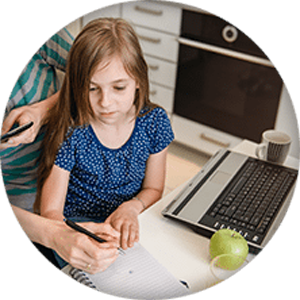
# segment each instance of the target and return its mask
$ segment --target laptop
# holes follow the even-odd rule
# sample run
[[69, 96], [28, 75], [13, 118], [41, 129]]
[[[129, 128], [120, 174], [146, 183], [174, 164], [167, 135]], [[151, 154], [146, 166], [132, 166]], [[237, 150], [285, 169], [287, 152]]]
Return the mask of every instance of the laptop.
[[163, 216], [170, 218], [188, 225], [196, 232], [209, 238], [218, 230], [225, 228], [237, 231], [247, 240], [250, 253], [256, 254], [260, 252], [271, 238], [281, 222], [289, 205], [295, 186], [298, 170], [274, 164], [228, 150], [222, 149], [213, 156], [205, 165], [197, 175], [193, 177], [181, 191], [162, 212]]

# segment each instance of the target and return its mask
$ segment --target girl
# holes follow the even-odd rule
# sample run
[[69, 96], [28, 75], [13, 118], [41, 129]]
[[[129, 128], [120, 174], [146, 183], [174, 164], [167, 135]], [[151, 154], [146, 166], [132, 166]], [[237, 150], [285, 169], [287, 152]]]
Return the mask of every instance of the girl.
[[[120, 234], [111, 228], [109, 224], [97, 224], [92, 222], [80, 224], [93, 232], [105, 234], [105, 239], [112, 241], [100, 245], [87, 237], [71, 229], [62, 221], [46, 219], [31, 212], [36, 195], [37, 163], [40, 145], [43, 135], [39, 130], [44, 116], [47, 112], [47, 108], [51, 106], [57, 101], [59, 92], [53, 95], [61, 85], [63, 79], [57, 75], [65, 72], [67, 56], [73, 42], [73, 38], [65, 27], [54, 35], [34, 54], [18, 79], [6, 107], [8, 114], [3, 123], [2, 133], [8, 132], [15, 123], [23, 125], [33, 120], [34, 124], [30, 129], [19, 135], [11, 138], [8, 142], [0, 144], [1, 167], [6, 190], [14, 212], [23, 229], [34, 244], [47, 259], [57, 266], [57, 261], [53, 255], [52, 249], [73, 266], [91, 273], [96, 273], [108, 267], [117, 257], [117, 250]], [[116, 237], [117, 242], [110, 239]]]
[[136, 34], [128, 23], [121, 19], [106, 18], [92, 21], [79, 34], [70, 50], [65, 79], [57, 103], [49, 113], [45, 122], [47, 128], [40, 160], [38, 190], [35, 208], [45, 217], [61, 220], [65, 217], [78, 221], [88, 220], [110, 223], [120, 234], [120, 243], [122, 248], [132, 247], [139, 237], [138, 214], [161, 198], [164, 186], [166, 155], [168, 146], [174, 137], [166, 112], [161, 108], [151, 103], [149, 99], [149, 88], [147, 68]]

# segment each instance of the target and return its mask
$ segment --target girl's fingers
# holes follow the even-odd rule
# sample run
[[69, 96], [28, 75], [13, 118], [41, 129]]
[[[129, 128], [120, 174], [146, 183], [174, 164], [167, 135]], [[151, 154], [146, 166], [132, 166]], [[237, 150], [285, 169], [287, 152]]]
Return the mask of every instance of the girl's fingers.
[[139, 240], [139, 232], [138, 228], [134, 227], [136, 226], [131, 226], [130, 231], [128, 242], [128, 246], [131, 247], [133, 247], [135, 242], [138, 242]]
[[139, 230], [136, 226], [135, 224], [125, 224], [127, 223], [123, 224], [121, 234], [121, 247], [125, 250], [129, 247], [133, 247], [135, 242], [138, 242], [139, 240]]
[[129, 225], [128, 223], [124, 223], [122, 226], [121, 231], [121, 246], [125, 251], [128, 247], [128, 243], [129, 231]]
[[102, 223], [101, 225], [100, 223], [101, 227], [99, 231], [102, 232], [104, 233], [102, 234], [106, 234], [116, 237], [120, 237], [120, 232], [114, 229], [111, 225], [106, 223]]
[[120, 237], [120, 232], [115, 229], [108, 223], [100, 223], [89, 222], [85, 223], [81, 223], [84, 228], [85, 226], [85, 228], [99, 236], [108, 241], [121, 238]]
[[128, 241], [128, 245], [129, 247], [133, 247], [134, 245], [134, 244], [136, 237], [136, 233], [135, 231], [131, 231], [129, 237]]

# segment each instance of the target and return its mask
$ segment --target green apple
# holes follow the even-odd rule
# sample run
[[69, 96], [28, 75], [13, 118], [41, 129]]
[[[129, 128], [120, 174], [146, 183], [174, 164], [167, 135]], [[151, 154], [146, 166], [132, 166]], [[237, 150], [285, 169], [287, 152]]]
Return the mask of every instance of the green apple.
[[216, 265], [223, 269], [231, 270], [235, 270], [239, 268], [244, 262], [248, 254], [249, 248], [247, 242], [242, 235], [235, 231], [228, 229], [220, 229], [219, 231], [215, 232], [211, 238], [210, 243], [210, 255], [212, 259], [218, 257]]

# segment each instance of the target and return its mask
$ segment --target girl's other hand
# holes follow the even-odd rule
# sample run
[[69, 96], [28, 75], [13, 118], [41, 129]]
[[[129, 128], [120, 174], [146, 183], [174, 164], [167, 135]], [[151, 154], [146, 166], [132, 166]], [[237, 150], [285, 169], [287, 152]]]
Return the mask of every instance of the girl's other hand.
[[131, 201], [127, 201], [122, 204], [106, 219], [105, 223], [111, 224], [113, 228], [120, 232], [120, 242], [121, 246], [125, 251], [129, 247], [133, 247], [135, 242], [139, 242], [139, 229], [138, 216], [142, 209], [141, 204], [137, 201], [133, 200]]

